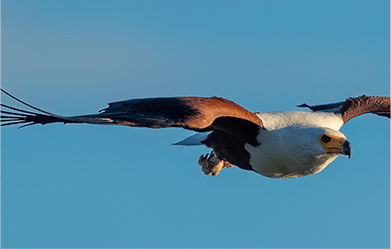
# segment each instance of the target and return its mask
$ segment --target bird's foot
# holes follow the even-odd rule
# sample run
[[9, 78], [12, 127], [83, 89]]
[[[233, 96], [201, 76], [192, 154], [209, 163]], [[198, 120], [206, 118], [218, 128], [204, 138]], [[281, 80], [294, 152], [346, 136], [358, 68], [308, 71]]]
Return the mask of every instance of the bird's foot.
[[217, 176], [223, 168], [229, 168], [235, 166], [224, 160], [220, 160], [217, 156], [213, 149], [210, 154], [202, 155], [200, 157], [198, 161], [198, 165], [202, 166], [202, 171], [207, 175]]

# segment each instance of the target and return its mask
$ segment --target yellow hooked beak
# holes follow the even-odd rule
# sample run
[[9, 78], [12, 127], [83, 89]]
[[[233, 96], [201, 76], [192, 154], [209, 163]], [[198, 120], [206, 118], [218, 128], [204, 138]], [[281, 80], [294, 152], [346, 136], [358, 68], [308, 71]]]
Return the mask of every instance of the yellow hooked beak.
[[336, 136], [326, 134], [322, 134], [319, 139], [321, 144], [328, 154], [334, 153], [336, 154], [340, 154], [347, 155], [349, 159], [352, 151], [352, 147], [350, 143], [344, 138]]

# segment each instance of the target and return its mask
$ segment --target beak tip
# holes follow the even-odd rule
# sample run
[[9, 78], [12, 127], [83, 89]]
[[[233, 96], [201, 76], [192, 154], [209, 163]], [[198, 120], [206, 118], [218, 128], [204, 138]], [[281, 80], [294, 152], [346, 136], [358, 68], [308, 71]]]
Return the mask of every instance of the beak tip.
[[352, 151], [352, 145], [346, 140], [342, 145], [343, 150], [342, 148], [342, 150], [344, 154], [348, 156], [348, 159], [350, 159]]

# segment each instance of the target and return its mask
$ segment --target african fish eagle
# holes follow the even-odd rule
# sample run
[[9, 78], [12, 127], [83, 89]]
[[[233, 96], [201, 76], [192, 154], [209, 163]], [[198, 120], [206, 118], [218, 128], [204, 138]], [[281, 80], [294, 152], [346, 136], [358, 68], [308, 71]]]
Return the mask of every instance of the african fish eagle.
[[203, 145], [212, 148], [212, 153], [205, 155], [201, 155], [198, 162], [205, 174], [217, 176], [222, 168], [228, 168], [235, 165], [242, 169], [254, 171], [264, 176], [274, 178], [288, 178], [306, 176], [320, 172], [339, 155], [351, 155], [352, 147], [345, 136], [339, 130], [348, 121], [352, 118], [367, 113], [372, 113], [390, 118], [390, 97], [384, 97], [374, 96], [368, 97], [364, 95], [356, 98], [348, 98], [344, 101], [337, 103], [313, 106], [303, 104], [298, 107], [308, 107], [312, 112], [289, 111], [283, 112], [269, 112], [265, 113], [251, 112], [233, 102], [223, 98], [183, 97], [133, 99], [111, 103], [97, 114], [65, 117], [53, 114], [37, 108], [22, 101], [1, 89], [2, 92], [17, 101], [35, 110], [35, 112], [19, 109], [1, 103], [1, 126], [20, 124], [24, 124], [19, 128], [34, 124], [45, 124], [58, 122], [67, 123], [82, 123], [106, 125], [117, 125], [154, 128], [179, 127], [197, 132], [197, 134], [175, 144], [178, 145]]

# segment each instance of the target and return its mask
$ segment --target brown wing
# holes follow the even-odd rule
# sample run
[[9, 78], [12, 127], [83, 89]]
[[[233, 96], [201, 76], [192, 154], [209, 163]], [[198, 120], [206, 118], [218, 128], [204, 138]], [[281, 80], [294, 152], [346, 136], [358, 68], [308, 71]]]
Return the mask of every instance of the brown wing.
[[125, 101], [110, 103], [108, 108], [100, 115], [103, 117], [110, 117], [119, 125], [148, 127], [153, 128], [176, 127], [181, 127], [193, 130], [204, 130], [211, 126], [215, 119], [222, 117], [233, 117], [248, 120], [258, 125], [262, 126], [261, 120], [253, 113], [238, 105], [231, 101], [221, 98], [214, 97], [210, 98], [192, 97], [177, 97], [175, 98], [162, 98], [134, 99]]
[[2, 110], [2, 125], [21, 124], [42, 124], [58, 122], [69, 123], [113, 124], [128, 126], [156, 128], [175, 127], [182, 127], [186, 129], [201, 131], [214, 129], [210, 125], [219, 117], [232, 117], [250, 121], [262, 127], [262, 121], [253, 113], [238, 105], [231, 101], [221, 98], [214, 97], [210, 98], [190, 97], [156, 98], [134, 99], [124, 101], [109, 103], [109, 107], [103, 110], [98, 114], [67, 117], [60, 116], [43, 111], [28, 104], [16, 98], [2, 90], [6, 94], [25, 105], [26, 105], [42, 113], [29, 112], [2, 104], [2, 108], [7, 108], [12, 110], [12, 112]]
[[344, 103], [341, 108], [341, 113], [344, 123], [357, 116], [368, 113], [372, 113], [390, 118], [390, 97], [384, 97], [374, 96], [368, 97], [364, 95], [357, 98], [348, 98]]
[[390, 97], [371, 96], [369, 97], [363, 95], [356, 98], [347, 98], [345, 101], [336, 103], [321, 105], [310, 106], [306, 104], [299, 105], [298, 107], [306, 107], [310, 108], [313, 112], [332, 112], [340, 115], [344, 123], [357, 116], [368, 113], [371, 113], [390, 118]]

